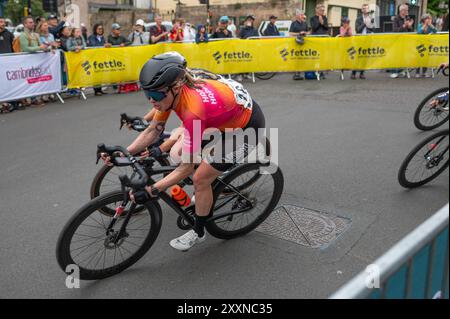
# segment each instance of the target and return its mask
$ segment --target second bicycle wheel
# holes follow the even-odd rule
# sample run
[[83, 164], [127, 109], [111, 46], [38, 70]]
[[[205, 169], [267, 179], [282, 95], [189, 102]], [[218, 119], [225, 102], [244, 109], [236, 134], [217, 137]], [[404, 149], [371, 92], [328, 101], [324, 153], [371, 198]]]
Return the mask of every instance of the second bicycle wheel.
[[446, 92], [450, 89], [446, 88], [442, 88], [433, 92], [426, 97], [419, 105], [414, 115], [414, 124], [418, 129], [426, 131], [434, 129], [440, 126], [444, 123], [449, 120], [449, 114], [448, 110], [443, 109], [448, 107], [448, 101], [441, 105], [434, 105], [434, 100], [435, 102], [437, 96]]
[[449, 129], [435, 133], [417, 145], [407, 156], [399, 169], [398, 178], [400, 185], [406, 188], [413, 188], [421, 186], [431, 181], [444, 171], [449, 165]]
[[[214, 202], [211, 216], [215, 217], [232, 212], [234, 212], [234, 214], [207, 222], [206, 228], [212, 236], [223, 239], [229, 239], [243, 235], [253, 230], [265, 220], [272, 212], [279, 201], [283, 190], [284, 180], [283, 175], [278, 167], [274, 173], [261, 174], [259, 170], [264, 170], [264, 165], [260, 164], [245, 164], [238, 167], [223, 177], [223, 180], [217, 182], [214, 191]], [[247, 179], [253, 179], [256, 174], [260, 174], [262, 176], [250, 184], [244, 182]], [[241, 186], [247, 184], [247, 189]]]
[[[144, 204], [141, 213], [132, 215], [126, 229], [125, 235], [119, 239], [119, 231], [125, 219], [125, 215], [117, 220], [113, 228], [107, 233], [111, 219], [100, 212], [101, 208], [107, 207], [113, 210], [121, 204], [124, 194], [118, 191], [102, 195], [90, 201], [75, 213], [62, 230], [58, 240], [56, 252], [57, 260], [64, 273], [69, 265], [75, 265], [79, 268], [80, 280], [91, 280], [102, 279], [116, 274], [126, 269], [139, 260], [152, 246], [160, 231], [162, 219], [161, 209], [158, 203], [150, 201]], [[129, 203], [125, 213], [131, 204]]]

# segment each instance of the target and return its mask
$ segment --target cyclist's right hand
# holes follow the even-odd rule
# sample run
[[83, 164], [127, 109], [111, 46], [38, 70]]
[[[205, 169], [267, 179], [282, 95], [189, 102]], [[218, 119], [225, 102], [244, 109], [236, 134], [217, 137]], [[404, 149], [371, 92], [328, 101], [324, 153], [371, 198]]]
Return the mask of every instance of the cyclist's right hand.
[[[100, 157], [104, 162], [107, 166], [114, 166], [111, 156], [110, 157], [108, 153], [102, 153], [101, 152]], [[117, 152], [118, 156], [123, 157], [124, 157], [124, 154], [120, 152]]]
[[100, 156], [100, 157], [104, 162], [107, 166], [113, 166], [113, 163], [111, 161], [111, 156], [110, 158], [109, 154], [105, 153], [101, 153]]

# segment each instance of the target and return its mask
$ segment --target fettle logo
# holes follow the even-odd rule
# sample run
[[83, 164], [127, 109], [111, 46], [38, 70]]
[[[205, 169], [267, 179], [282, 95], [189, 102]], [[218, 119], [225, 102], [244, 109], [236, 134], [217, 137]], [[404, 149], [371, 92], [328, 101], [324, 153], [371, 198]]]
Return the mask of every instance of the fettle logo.
[[355, 48], [356, 47], [351, 47], [351, 48], [347, 50], [347, 52], [352, 60], [356, 59], [355, 58], [355, 56], [357, 52]]
[[83, 68], [86, 74], [89, 75], [91, 74], [90, 70], [92, 66], [91, 65], [89, 61], [86, 61], [81, 64], [81, 65]]
[[312, 49], [293, 49], [289, 50], [286, 48], [282, 49], [284, 50], [279, 51], [280, 56], [285, 62], [289, 60], [316, 60], [320, 58], [320, 52], [316, 50]]
[[424, 52], [428, 51], [427, 50], [425, 46], [425, 45], [422, 44], [422, 45], [417, 46], [416, 48], [421, 57], [424, 57], [425, 56]]
[[427, 55], [430, 57], [436, 56], [441, 57], [448, 57], [449, 55], [449, 46], [447, 45], [431, 45], [427, 46], [423, 44], [420, 45], [416, 47], [416, 49], [421, 58], [423, 58]]
[[283, 60], [286, 61], [287, 61], [287, 56], [289, 56], [289, 54], [287, 50], [288, 49], [282, 49], [284, 50], [280, 51], [280, 54]]
[[238, 63], [247, 62], [251, 62], [253, 58], [253, 57], [249, 52], [243, 51], [226, 51], [222, 52], [220, 51], [216, 51], [212, 56], [216, 62], [218, 64], [231, 62]]
[[93, 73], [99, 73], [110, 72], [121, 71], [125, 70], [125, 64], [121, 61], [113, 59], [114, 60], [110, 60], [98, 61], [96, 60], [91, 62], [87, 60], [83, 62], [82, 63], [81, 65], [83, 69], [87, 75], [91, 75]]
[[382, 47], [352, 47], [347, 50], [348, 55], [351, 60], [355, 60], [357, 56], [359, 59], [372, 58], [378, 58], [386, 56], [386, 50]]
[[213, 57], [218, 65], [219, 64], [221, 63], [222, 56], [218, 50], [217, 53], [216, 51], [213, 55]]

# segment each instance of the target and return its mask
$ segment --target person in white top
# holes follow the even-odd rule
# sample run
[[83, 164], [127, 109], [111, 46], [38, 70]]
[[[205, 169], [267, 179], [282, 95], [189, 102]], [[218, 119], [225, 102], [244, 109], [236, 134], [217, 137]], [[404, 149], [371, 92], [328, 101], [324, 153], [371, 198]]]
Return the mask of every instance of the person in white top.
[[183, 26], [183, 33], [184, 37], [183, 41], [186, 42], [194, 42], [195, 40], [195, 29], [192, 28], [191, 24], [183, 21], [182, 24], [183, 22], [182, 28]]
[[128, 40], [130, 41], [132, 46], [142, 45], [146, 45], [150, 44], [150, 39], [149, 32], [145, 32], [144, 21], [145, 20], [139, 19], [138, 19], [135, 24], [134, 31], [128, 36]]
[[230, 18], [228, 28], [227, 26], [228, 32], [229, 30], [232, 34], [233, 39], [236, 35], [237, 29], [235, 24], [234, 23], [234, 19], [232, 18]]

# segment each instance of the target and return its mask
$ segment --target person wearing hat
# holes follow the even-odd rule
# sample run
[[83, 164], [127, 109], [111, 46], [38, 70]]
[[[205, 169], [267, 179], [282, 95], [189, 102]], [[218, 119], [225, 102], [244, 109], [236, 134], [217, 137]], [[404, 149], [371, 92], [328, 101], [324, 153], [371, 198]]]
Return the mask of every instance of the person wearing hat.
[[275, 24], [278, 17], [271, 15], [269, 19], [270, 21], [270, 22], [264, 32], [264, 36], [280, 36], [280, 33], [276, 25]]
[[128, 40], [131, 45], [133, 46], [142, 45], [146, 45], [150, 43], [150, 37], [149, 33], [144, 31], [145, 26], [144, 25], [144, 20], [140, 19], [139, 18], [136, 22], [134, 27], [134, 31], [128, 36]]
[[52, 14], [50, 14], [47, 19], [47, 21], [49, 25], [49, 33], [50, 33], [55, 37], [53, 38], [57, 39], [59, 34], [64, 27], [65, 26], [66, 18], [64, 16], [58, 24], [58, 19], [56, 15]]
[[211, 38], [219, 39], [224, 38], [232, 38], [232, 32], [228, 30], [229, 19], [228, 16], [223, 16], [219, 19], [218, 26], [215, 31], [212, 35]]
[[248, 15], [245, 20], [244, 22], [244, 26], [245, 27], [241, 28], [239, 36], [242, 39], [246, 39], [250, 37], [258, 37], [259, 35], [258, 31], [254, 28], [255, 16], [251, 15]]
[[112, 26], [111, 34], [108, 37], [107, 42], [114, 46], [120, 46], [122, 47], [127, 45], [130, 44], [130, 40], [129, 42], [125, 37], [121, 35], [121, 28], [119, 24], [117, 23], [113, 23]]

